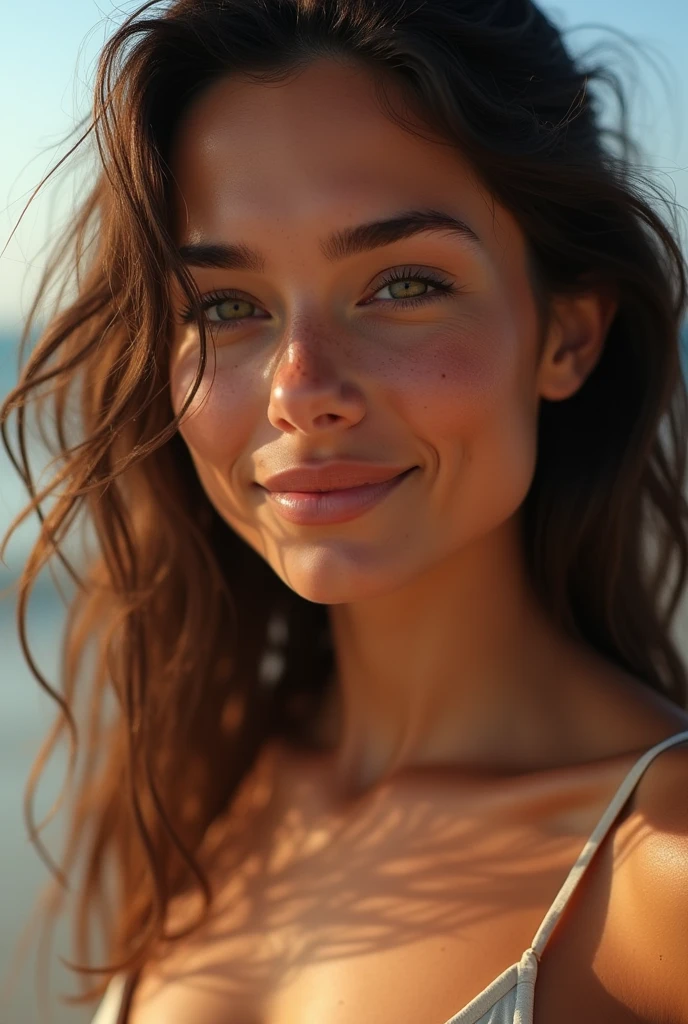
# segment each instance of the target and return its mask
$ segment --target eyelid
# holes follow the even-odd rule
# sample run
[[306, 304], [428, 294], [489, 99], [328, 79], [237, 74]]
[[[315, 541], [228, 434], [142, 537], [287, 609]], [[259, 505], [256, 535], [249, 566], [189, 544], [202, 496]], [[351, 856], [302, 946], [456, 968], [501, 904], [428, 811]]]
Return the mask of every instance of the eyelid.
[[208, 309], [223, 302], [235, 299], [248, 302], [259, 308], [264, 307], [249, 295], [233, 288], [216, 289], [201, 295], [198, 303], [186, 305], [181, 311], [180, 318], [182, 323], [191, 322], [196, 316], [201, 315]]
[[426, 264], [407, 265], [395, 264], [378, 273], [366, 290], [372, 293], [389, 284], [390, 277], [395, 280], [419, 276], [432, 277], [434, 284], [435, 278], [454, 284], [456, 279], [444, 269]]
[[[376, 292], [400, 280], [413, 279], [423, 280], [435, 288], [435, 292], [428, 294], [427, 298], [443, 293], [448, 296], [463, 290], [447, 272], [441, 269], [427, 265], [401, 265], [397, 264], [380, 271], [366, 290], [369, 296], [358, 304], [363, 306], [367, 305]], [[196, 307], [188, 306], [182, 313], [182, 322], [187, 323], [214, 306], [233, 300], [245, 301], [259, 309], [265, 308], [247, 293], [235, 288], [214, 289], [202, 296]], [[240, 324], [245, 320], [262, 319], [262, 317], [251, 316], [240, 318], [236, 321], [206, 321], [214, 325], [223, 324], [223, 329], [233, 323]], [[405, 299], [382, 300], [387, 304], [392, 305], [396, 302], [401, 303], [412, 303], [416, 298], [420, 304], [426, 295]]]

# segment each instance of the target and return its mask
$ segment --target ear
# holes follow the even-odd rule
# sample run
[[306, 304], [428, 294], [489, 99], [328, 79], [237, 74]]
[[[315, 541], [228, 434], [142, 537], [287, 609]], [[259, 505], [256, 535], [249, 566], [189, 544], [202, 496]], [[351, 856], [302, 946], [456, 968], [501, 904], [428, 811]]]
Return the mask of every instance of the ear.
[[539, 396], [553, 401], [566, 399], [578, 391], [593, 370], [601, 356], [607, 334], [618, 308], [618, 296], [615, 288], [610, 285], [586, 293], [555, 298], [551, 305], [551, 318], [547, 336], [540, 359], [537, 377], [537, 388]]

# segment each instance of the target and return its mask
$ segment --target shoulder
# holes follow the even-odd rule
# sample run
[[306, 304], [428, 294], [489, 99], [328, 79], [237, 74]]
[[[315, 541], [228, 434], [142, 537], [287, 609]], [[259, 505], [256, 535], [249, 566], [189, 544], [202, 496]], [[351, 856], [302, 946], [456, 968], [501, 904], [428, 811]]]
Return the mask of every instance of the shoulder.
[[[256, 1016], [266, 984], [264, 947], [265, 939], [260, 928], [253, 919], [254, 914], [245, 872], [239, 868], [225, 885], [215, 889], [213, 904], [208, 917], [188, 934], [169, 943], [156, 960], [145, 965], [133, 991], [126, 1024], [223, 1024], [229, 1019], [235, 1024], [258, 1024]], [[168, 911], [168, 930], [174, 933], [185, 931], [196, 923], [200, 900], [186, 900], [176, 897]]]
[[166, 931], [173, 933], [190, 932], [159, 951], [156, 961], [145, 966], [133, 993], [126, 1024], [219, 1024], [231, 1018], [233, 1024], [257, 1024], [258, 1007], [267, 988], [265, 946], [266, 938], [255, 915], [256, 859], [260, 857], [260, 836], [266, 832], [273, 812], [274, 752], [270, 746], [243, 781], [230, 810], [215, 821], [196, 856], [211, 886], [213, 900], [207, 916], [198, 922], [203, 903], [198, 894], [174, 896], [167, 910]]
[[228, 1011], [231, 1010], [231, 1019], [239, 1024], [252, 1024], [252, 1019], [248, 1014], [244, 1015], [236, 1002], [228, 1002], [220, 977], [215, 980], [205, 972], [195, 975], [192, 970], [185, 969], [177, 971], [167, 970], [163, 974], [147, 973], [135, 989], [125, 1024], [217, 1024], [228, 1019]]
[[259, 1024], [260, 999], [251, 990], [250, 979], [241, 976], [242, 968], [251, 968], [222, 951], [211, 948], [197, 949], [182, 940], [173, 953], [162, 963], [145, 966], [132, 993], [127, 1015], [123, 1020], [128, 1024], [226, 1024], [230, 1019], [233, 1024]]
[[634, 812], [625, 825], [623, 842], [618, 851], [619, 863], [617, 868], [624, 910], [629, 959], [633, 963], [637, 963], [648, 1006], [665, 1007], [672, 1024], [688, 1024], [688, 843], [688, 740], [659, 754], [647, 769], [639, 784]]

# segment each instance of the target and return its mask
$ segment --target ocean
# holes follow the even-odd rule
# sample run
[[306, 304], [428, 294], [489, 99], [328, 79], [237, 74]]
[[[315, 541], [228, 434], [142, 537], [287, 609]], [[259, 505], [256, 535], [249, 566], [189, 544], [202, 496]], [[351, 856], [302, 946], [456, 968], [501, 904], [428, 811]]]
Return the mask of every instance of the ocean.
[[[92, 1019], [92, 1010], [61, 1005], [58, 994], [79, 992], [74, 976], [60, 964], [58, 956], [70, 956], [64, 919], [56, 930], [48, 981], [49, 1013], [39, 1002], [36, 990], [37, 941], [33, 943], [21, 970], [13, 961], [17, 941], [38, 893], [51, 876], [27, 837], [22, 810], [24, 786], [34, 757], [54, 717], [54, 706], [30, 672], [20, 648], [15, 619], [14, 592], [0, 597], [0, 673], [2, 709], [0, 718], [0, 877], [2, 914], [0, 918], [0, 987], [9, 972], [13, 985], [9, 998], [0, 998], [0, 1024], [85, 1024]], [[29, 645], [40, 671], [52, 682], [57, 682], [56, 668], [65, 609], [47, 573], [43, 573], [32, 595], [27, 616]], [[22, 483], [0, 444], [0, 535], [4, 535], [10, 522], [26, 502]], [[3, 591], [13, 583], [38, 533], [36, 522], [26, 521], [13, 537], [5, 554], [6, 565], [0, 564], [0, 587]], [[36, 802], [38, 820], [45, 815], [58, 793], [67, 760], [58, 754], [51, 761]], [[0, 333], [0, 395], [3, 399], [16, 381], [17, 339], [6, 333]], [[58, 858], [63, 836], [60, 817], [43, 832], [44, 841], [54, 856]]]

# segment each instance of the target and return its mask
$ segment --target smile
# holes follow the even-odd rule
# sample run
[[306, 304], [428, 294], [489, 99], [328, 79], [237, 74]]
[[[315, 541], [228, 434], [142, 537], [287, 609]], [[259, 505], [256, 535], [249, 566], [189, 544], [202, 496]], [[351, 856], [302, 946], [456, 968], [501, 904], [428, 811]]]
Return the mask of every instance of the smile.
[[341, 523], [358, 517], [379, 503], [402, 483], [417, 467], [411, 468], [385, 481], [345, 488], [319, 491], [278, 491], [262, 489], [280, 516], [290, 522], [300, 525], [321, 525]]

